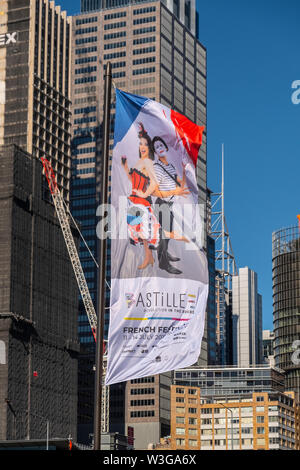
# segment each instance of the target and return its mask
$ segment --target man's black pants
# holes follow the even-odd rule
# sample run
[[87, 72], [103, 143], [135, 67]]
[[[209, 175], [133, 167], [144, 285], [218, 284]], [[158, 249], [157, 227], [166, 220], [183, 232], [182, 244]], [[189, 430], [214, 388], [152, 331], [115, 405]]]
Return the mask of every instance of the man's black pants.
[[169, 238], [165, 237], [164, 231], [171, 232], [173, 231], [174, 214], [172, 210], [173, 202], [164, 201], [163, 199], [157, 198], [155, 204], [156, 205], [155, 210], [156, 215], [160, 224], [160, 241], [157, 249], [158, 259], [160, 265], [164, 265], [169, 264], [168, 255], [168, 248]]

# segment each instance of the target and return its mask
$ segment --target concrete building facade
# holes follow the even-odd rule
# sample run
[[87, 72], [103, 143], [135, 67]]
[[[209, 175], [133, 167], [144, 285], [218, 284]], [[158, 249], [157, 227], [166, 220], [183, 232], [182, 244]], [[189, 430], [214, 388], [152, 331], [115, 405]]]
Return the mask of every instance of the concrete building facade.
[[242, 367], [259, 364], [263, 364], [262, 351], [262, 300], [261, 296], [258, 292], [257, 281], [257, 274], [247, 267], [239, 269], [239, 275], [233, 276], [232, 283], [232, 323], [233, 345], [233, 364]]
[[172, 385], [171, 390], [171, 438], [170, 449], [175, 450], [274, 450], [298, 450], [300, 444], [299, 425], [300, 421], [299, 404], [294, 392], [287, 392], [251, 393], [243, 398], [225, 397], [219, 397], [217, 401], [210, 397], [202, 398], [200, 387], [195, 387]]
[[48, 157], [55, 171], [58, 184], [66, 201], [69, 201], [70, 177], [70, 137], [70, 55], [71, 21], [59, 6], [55, 6], [55, 2], [47, 0], [9, 0], [1, 4], [0, 36], [4, 38], [0, 46], [0, 145], [7, 144], [16, 144], [37, 158]]

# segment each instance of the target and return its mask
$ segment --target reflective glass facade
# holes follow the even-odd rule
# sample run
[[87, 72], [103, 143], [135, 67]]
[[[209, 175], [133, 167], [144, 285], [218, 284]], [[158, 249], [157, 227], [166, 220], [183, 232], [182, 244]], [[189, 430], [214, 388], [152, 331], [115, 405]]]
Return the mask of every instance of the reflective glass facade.
[[201, 388], [201, 396], [237, 396], [257, 392], [261, 392], [284, 391], [284, 374], [278, 370], [265, 366], [251, 367], [247, 368], [223, 367], [218, 368], [217, 366], [212, 368], [192, 368], [175, 371], [174, 376], [174, 385], [197, 386]]
[[272, 253], [273, 261], [272, 277], [273, 275], [273, 297], [274, 333], [275, 337], [274, 342], [274, 347], [275, 365], [286, 371], [286, 390], [294, 390], [300, 393], [300, 373], [299, 354], [294, 354], [298, 346], [300, 331], [300, 243], [299, 228], [295, 226], [273, 232], [273, 249]]

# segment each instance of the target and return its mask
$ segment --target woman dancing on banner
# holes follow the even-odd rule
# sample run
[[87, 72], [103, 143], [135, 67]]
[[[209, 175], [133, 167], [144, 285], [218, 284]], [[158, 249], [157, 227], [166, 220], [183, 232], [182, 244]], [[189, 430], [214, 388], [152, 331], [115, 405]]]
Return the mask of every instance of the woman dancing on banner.
[[132, 190], [131, 194], [128, 198], [128, 206], [127, 221], [130, 238], [133, 244], [142, 243], [144, 248], [144, 261], [137, 269], [144, 269], [149, 265], [154, 265], [154, 259], [151, 249], [155, 248], [159, 245], [160, 226], [151, 205], [151, 196], [158, 185], [153, 166], [154, 153], [151, 139], [145, 130], [142, 123], [140, 123], [139, 140], [139, 160], [134, 168], [129, 169], [126, 157], [122, 157], [122, 164], [128, 177], [132, 184]]

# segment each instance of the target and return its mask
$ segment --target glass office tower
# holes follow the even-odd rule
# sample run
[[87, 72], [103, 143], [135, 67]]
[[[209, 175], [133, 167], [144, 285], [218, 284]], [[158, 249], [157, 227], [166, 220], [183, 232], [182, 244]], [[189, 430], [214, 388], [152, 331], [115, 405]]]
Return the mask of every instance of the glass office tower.
[[299, 353], [297, 355], [297, 348], [299, 352], [300, 317], [300, 243], [299, 228], [295, 226], [273, 232], [272, 242], [273, 246], [272, 248], [273, 268], [272, 274], [273, 280], [273, 300], [274, 344], [274, 353], [275, 365], [285, 371], [285, 386], [287, 390], [295, 391], [300, 395], [300, 374]]

